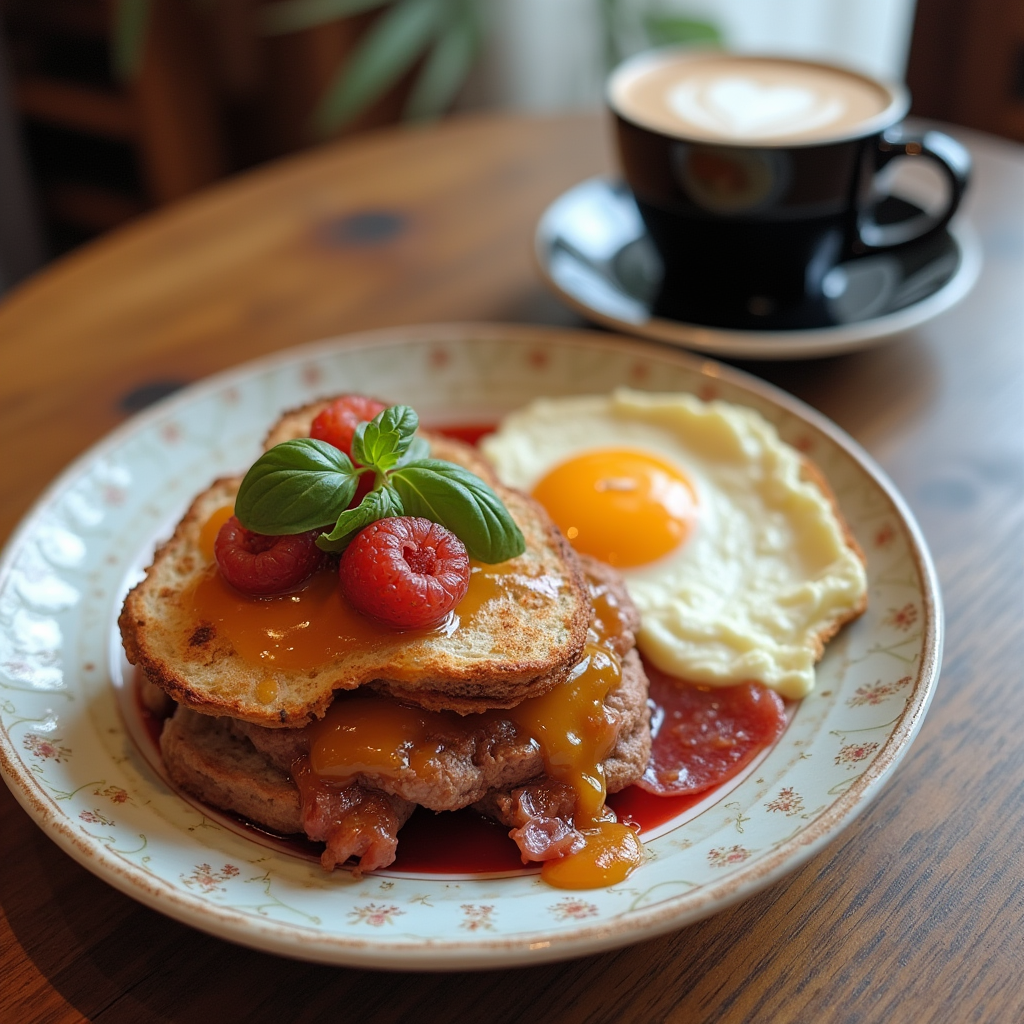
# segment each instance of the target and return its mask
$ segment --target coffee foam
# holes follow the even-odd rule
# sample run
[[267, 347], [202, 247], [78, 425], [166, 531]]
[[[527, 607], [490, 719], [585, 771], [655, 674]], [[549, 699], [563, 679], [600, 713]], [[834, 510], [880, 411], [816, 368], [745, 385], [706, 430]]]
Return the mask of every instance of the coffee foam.
[[780, 59], [754, 58], [720, 54], [664, 53], [644, 56], [626, 64], [613, 75], [608, 89], [611, 106], [628, 120], [664, 134], [693, 140], [731, 144], [762, 144], [770, 146], [822, 142], [854, 135], [893, 105], [894, 98], [886, 89], [865, 77], [836, 68]]

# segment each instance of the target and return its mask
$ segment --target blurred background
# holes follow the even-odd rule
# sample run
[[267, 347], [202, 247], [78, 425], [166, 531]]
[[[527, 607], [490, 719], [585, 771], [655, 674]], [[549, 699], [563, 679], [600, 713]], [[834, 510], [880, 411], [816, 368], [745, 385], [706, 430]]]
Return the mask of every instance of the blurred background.
[[914, 97], [914, 112], [1024, 141], [1024, 0], [589, 0], [0, 0], [0, 291], [35, 267], [141, 214], [266, 160], [382, 125], [422, 121], [463, 111], [492, 110], [540, 114], [600, 108], [603, 77], [616, 62], [644, 48], [669, 43], [801, 56], [841, 63], [883, 78], [908, 81]]

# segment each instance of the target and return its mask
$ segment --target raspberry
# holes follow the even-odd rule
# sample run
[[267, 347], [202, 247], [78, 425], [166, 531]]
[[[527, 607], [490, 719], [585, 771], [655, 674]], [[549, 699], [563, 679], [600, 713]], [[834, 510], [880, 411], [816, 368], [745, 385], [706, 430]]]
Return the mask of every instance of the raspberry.
[[[361, 422], [368, 422], [388, 407], [383, 403], [361, 394], [342, 395], [329, 404], [313, 421], [310, 433], [311, 437], [331, 444], [351, 457], [351, 446], [356, 428]], [[357, 489], [349, 507], [356, 507], [374, 486], [375, 476], [371, 471], [363, 474], [358, 478]]]
[[296, 535], [278, 536], [267, 536], [250, 531], [243, 527], [236, 517], [232, 516], [220, 529], [214, 544], [214, 554], [221, 573], [228, 583], [247, 595], [262, 596], [277, 594], [293, 588], [310, 576], [322, 564], [323, 554], [314, 541], [321, 531], [316, 530]]
[[465, 546], [455, 535], [440, 525], [419, 517], [393, 517], [376, 521], [359, 533], [342, 555], [339, 568], [340, 583], [343, 594], [358, 611], [397, 629], [424, 629], [438, 626], [467, 593], [470, 576], [470, 563]]
[[331, 444], [351, 457], [351, 446], [355, 430], [360, 423], [372, 420], [388, 406], [383, 403], [365, 396], [352, 394], [340, 396], [328, 405], [313, 421], [310, 433], [311, 437]]

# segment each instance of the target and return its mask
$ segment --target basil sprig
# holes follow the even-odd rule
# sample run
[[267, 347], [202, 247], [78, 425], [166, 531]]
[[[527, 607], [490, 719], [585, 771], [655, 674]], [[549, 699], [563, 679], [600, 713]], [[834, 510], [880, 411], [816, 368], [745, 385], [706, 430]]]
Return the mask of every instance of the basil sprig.
[[[430, 458], [427, 442], [415, 436], [419, 420], [413, 408], [398, 405], [387, 408], [371, 421], [358, 425], [353, 438], [351, 459], [328, 443], [305, 437], [281, 443], [260, 457], [245, 476], [236, 499], [235, 514], [245, 528], [267, 535], [295, 534], [314, 529], [324, 529], [316, 544], [326, 551], [342, 551], [358, 531], [380, 518], [405, 515], [421, 516], [444, 526], [461, 539], [471, 557], [491, 565], [524, 553], [525, 539], [497, 494], [479, 477], [454, 463]], [[360, 475], [374, 473], [375, 485], [355, 508], [349, 509]]]
[[332, 530], [318, 538], [317, 543], [322, 549], [332, 551], [341, 550], [354, 537], [355, 533], [379, 519], [406, 514], [401, 499], [391, 487], [386, 485], [370, 491], [357, 507], [342, 512]]
[[273, 535], [296, 534], [324, 526], [333, 521], [347, 508], [357, 489], [358, 473], [349, 457], [331, 444], [310, 438], [301, 438], [282, 443], [265, 452], [245, 476], [236, 499], [235, 514], [244, 527], [258, 533]]

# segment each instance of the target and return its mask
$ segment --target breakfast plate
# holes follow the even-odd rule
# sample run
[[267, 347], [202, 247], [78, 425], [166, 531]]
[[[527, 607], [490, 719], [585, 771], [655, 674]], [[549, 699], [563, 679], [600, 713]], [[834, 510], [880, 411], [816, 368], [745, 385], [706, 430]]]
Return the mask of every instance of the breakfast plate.
[[[866, 806], [906, 752], [923, 719], [938, 676], [943, 622], [935, 573], [916, 523], [883, 473], [853, 441], [813, 410], [753, 377], [671, 349], [592, 333], [493, 325], [438, 325], [352, 335], [265, 358], [201, 382], [129, 421], [73, 464], [55, 481], [11, 538], [0, 564], [0, 769], [19, 802], [56, 843], [100, 878], [152, 908], [213, 934], [263, 950], [315, 961], [400, 969], [468, 969], [529, 964], [598, 952], [675, 930], [749, 896], [809, 859]], [[216, 477], [248, 466], [266, 429], [283, 410], [338, 391], [364, 391], [414, 405], [427, 426], [483, 426], [539, 395], [604, 393], [623, 383], [638, 389], [684, 391], [754, 407], [821, 468], [867, 558], [869, 611], [828, 645], [814, 692], [794, 707], [784, 736], [746, 775], [645, 834], [646, 860], [624, 884], [573, 892], [550, 888], [531, 871], [472, 873], [386, 870], [357, 879], [345, 870], [325, 874], [314, 860], [255, 838], [171, 791], [135, 741], [119, 710], [117, 684], [127, 678], [115, 622], [125, 593], [194, 495]]]
[[[774, 360], [830, 356], [863, 348], [918, 326], [945, 312], [969, 292], [981, 271], [980, 246], [968, 223], [956, 223], [932, 238], [840, 264], [825, 277], [824, 319], [819, 325], [789, 330], [744, 330], [683, 322], [657, 314], [657, 296], [661, 280], [661, 262], [651, 243], [631, 193], [625, 185], [597, 177], [580, 183], [553, 201], [538, 222], [534, 243], [536, 263], [549, 287], [585, 317], [610, 328], [722, 357]], [[921, 213], [919, 207], [891, 196], [885, 202], [896, 220]]]

